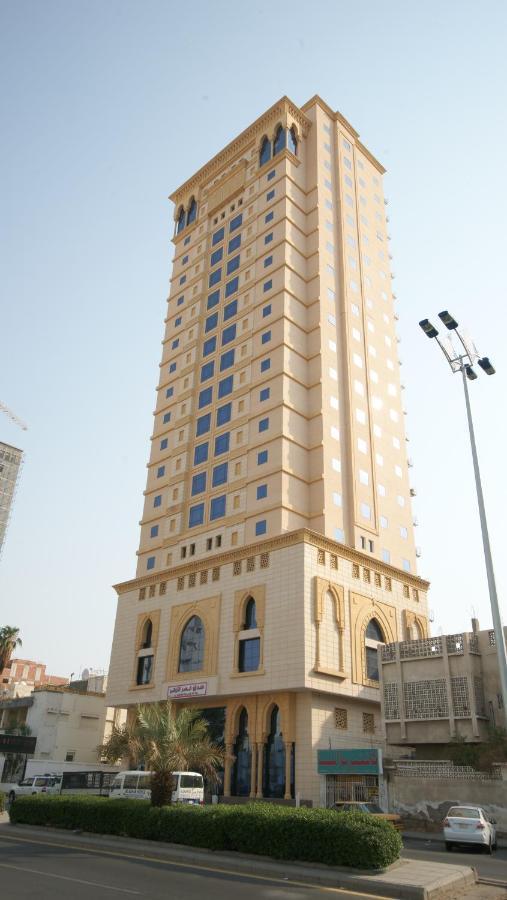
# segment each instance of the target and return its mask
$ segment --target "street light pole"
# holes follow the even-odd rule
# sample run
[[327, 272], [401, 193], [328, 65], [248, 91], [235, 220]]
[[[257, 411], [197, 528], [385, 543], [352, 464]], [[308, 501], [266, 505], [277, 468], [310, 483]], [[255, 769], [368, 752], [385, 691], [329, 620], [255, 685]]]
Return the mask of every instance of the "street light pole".
[[445, 310], [439, 316], [448, 329], [456, 332], [464, 349], [457, 353], [449, 337], [446, 345], [438, 338], [438, 332], [427, 319], [419, 323], [422, 329], [428, 337], [436, 339], [453, 372], [461, 372], [464, 391], [471, 448], [486, 568], [499, 671], [501, 691], [503, 702], [504, 716], [507, 717], [507, 655], [496, 586], [479, 466], [468, 387], [468, 380], [474, 380], [478, 377], [472, 366], [477, 360], [480, 366], [488, 375], [496, 372], [487, 357], [480, 359], [473, 343], [462, 336], [458, 330], [458, 322]]

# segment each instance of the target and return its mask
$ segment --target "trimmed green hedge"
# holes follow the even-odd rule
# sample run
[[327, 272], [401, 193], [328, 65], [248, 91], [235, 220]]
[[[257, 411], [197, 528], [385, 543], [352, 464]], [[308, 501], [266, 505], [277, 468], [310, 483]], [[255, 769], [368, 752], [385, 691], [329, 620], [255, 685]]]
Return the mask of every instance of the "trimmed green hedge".
[[337, 813], [331, 810], [301, 808], [297, 809], [264, 803], [250, 803], [243, 805], [215, 805], [200, 807], [178, 805], [160, 808], [151, 807], [148, 801], [122, 800], [77, 796], [48, 796], [41, 795], [18, 797], [10, 809], [11, 823], [46, 825], [101, 834], [109, 834], [169, 842], [214, 850], [235, 851], [268, 856], [278, 859], [297, 860], [367, 869], [385, 868], [399, 857], [402, 845], [401, 837], [389, 822], [364, 813]]

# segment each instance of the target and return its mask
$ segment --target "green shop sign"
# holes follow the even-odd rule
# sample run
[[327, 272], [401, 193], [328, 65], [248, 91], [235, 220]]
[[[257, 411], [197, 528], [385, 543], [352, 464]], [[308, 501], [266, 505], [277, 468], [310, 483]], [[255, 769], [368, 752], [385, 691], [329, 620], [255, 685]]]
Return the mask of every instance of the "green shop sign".
[[375, 775], [382, 774], [382, 751], [378, 749], [330, 749], [326, 750], [318, 750], [318, 774]]

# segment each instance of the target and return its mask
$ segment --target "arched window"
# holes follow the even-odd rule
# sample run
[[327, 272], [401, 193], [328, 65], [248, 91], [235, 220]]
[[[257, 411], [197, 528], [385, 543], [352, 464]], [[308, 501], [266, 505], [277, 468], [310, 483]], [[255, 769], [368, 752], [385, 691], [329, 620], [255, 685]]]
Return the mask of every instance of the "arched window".
[[378, 657], [377, 650], [379, 644], [385, 642], [385, 640], [381, 627], [376, 619], [372, 618], [368, 623], [365, 634], [365, 649], [366, 671], [367, 678], [373, 681], [379, 681]]
[[249, 742], [248, 729], [248, 713], [244, 707], [240, 713], [237, 739], [234, 745], [234, 753], [235, 759], [231, 775], [231, 794], [234, 796], [248, 796], [250, 792], [251, 770], [251, 750]]
[[188, 210], [187, 217], [187, 225], [189, 225], [196, 220], [197, 212], [197, 204], [194, 197], [192, 199]]
[[259, 165], [261, 166], [271, 159], [271, 145], [269, 139], [265, 136], [262, 141], [260, 150], [259, 159]]
[[286, 147], [286, 132], [284, 128], [280, 125], [277, 129], [273, 143], [273, 156], [274, 156]]
[[176, 233], [178, 234], [182, 231], [185, 226], [185, 211], [183, 207], [181, 207], [177, 220], [177, 226]]
[[288, 149], [295, 155], [297, 155], [297, 146], [298, 142], [295, 128], [291, 127], [288, 133]]
[[[263, 793], [264, 797], [281, 798], [285, 796], [285, 749], [281, 727], [281, 717], [279, 708], [275, 705], [271, 713], [270, 722], [270, 731], [265, 745], [264, 764], [264, 776]], [[291, 763], [293, 767], [293, 758]]]
[[256, 613], [256, 604], [254, 599], [250, 597], [247, 602], [245, 612], [245, 617], [244, 630], [252, 629], [257, 628]]
[[147, 619], [143, 627], [142, 640], [141, 647], [144, 649], [152, 647], [152, 636], [153, 628], [151, 619]]
[[204, 664], [204, 656], [205, 634], [204, 627], [201, 619], [197, 616], [193, 616], [187, 623], [181, 635], [178, 671], [183, 672], [198, 671], [202, 669]]

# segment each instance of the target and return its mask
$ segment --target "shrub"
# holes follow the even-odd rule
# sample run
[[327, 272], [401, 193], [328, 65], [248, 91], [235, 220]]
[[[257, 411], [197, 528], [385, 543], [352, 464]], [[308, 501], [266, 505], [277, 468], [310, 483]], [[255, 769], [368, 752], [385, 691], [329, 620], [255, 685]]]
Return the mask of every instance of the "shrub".
[[5, 809], [6, 801], [6, 797], [4, 793], [0, 792], [0, 813], [2, 813]]
[[306, 861], [368, 869], [384, 868], [397, 859], [401, 849], [401, 838], [389, 822], [364, 813], [337, 813], [331, 810], [286, 807], [256, 802], [243, 805], [217, 805], [204, 807], [176, 806], [153, 808], [148, 801], [114, 800], [94, 797], [37, 795], [17, 798], [11, 809], [11, 821], [19, 824], [46, 825], [103, 834], [110, 834], [168, 842], [216, 850], [235, 851], [268, 856], [278, 859]]

